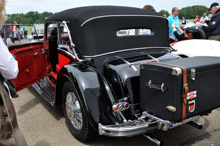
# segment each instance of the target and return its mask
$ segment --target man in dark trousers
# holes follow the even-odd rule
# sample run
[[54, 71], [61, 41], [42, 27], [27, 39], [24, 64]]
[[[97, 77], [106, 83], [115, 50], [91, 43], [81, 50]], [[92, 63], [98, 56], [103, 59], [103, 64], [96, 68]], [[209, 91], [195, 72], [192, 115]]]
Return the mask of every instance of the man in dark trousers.
[[220, 8], [219, 3], [215, 3], [217, 2], [214, 3], [213, 2], [208, 10], [213, 14], [213, 16], [210, 21], [207, 27], [203, 27], [203, 30], [207, 32], [208, 39], [211, 40], [216, 40], [220, 41]]

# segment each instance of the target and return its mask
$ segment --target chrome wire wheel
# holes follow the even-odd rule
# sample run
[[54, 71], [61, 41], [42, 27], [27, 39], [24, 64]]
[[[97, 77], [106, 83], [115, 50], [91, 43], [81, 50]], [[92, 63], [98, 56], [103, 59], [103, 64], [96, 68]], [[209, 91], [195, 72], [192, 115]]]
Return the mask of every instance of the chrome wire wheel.
[[75, 138], [80, 141], [83, 142], [89, 141], [93, 139], [97, 134], [97, 133], [90, 124], [88, 116], [86, 116], [86, 113], [82, 105], [82, 103], [80, 103], [80, 99], [81, 99], [74, 85], [74, 84], [69, 81], [66, 81], [63, 86], [62, 93], [62, 108], [66, 119], [66, 123], [70, 131]]
[[80, 130], [82, 129], [83, 124], [83, 120], [82, 113], [79, 101], [78, 100], [76, 97], [76, 96], [73, 92], [69, 92], [66, 96], [66, 113], [68, 117], [75, 129]]

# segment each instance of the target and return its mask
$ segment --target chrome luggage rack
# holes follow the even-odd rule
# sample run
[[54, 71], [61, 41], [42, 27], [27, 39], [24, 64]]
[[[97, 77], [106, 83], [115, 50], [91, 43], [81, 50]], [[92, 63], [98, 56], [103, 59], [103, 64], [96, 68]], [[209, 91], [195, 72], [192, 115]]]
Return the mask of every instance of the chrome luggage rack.
[[187, 123], [195, 120], [201, 117], [200, 115], [186, 119], [184, 121], [176, 123], [170, 122], [171, 121], [161, 119], [146, 112], [143, 112], [142, 116], [144, 116], [149, 118], [158, 122], [158, 129], [160, 129], [164, 131], [168, 131], [166, 130], [171, 129]]

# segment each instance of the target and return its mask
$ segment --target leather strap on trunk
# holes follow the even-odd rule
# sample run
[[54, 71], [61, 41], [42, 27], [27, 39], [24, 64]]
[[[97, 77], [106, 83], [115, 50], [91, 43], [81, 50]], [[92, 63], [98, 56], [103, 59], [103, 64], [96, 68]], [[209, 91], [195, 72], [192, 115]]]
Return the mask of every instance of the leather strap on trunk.
[[187, 72], [186, 68], [181, 66], [170, 64], [158, 62], [147, 62], [149, 63], [158, 64], [170, 66], [178, 67], [182, 69], [183, 73], [183, 88], [182, 95], [183, 99], [182, 104], [182, 121], [185, 120], [186, 116], [186, 108], [187, 98], [187, 94], [189, 91], [189, 90], [187, 82]]

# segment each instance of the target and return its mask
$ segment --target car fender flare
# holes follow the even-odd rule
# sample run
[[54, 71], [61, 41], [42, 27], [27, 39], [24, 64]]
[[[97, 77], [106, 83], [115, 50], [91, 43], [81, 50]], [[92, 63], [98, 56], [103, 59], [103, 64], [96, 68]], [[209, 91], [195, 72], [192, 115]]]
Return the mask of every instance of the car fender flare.
[[105, 81], [101, 75], [93, 68], [84, 64], [80, 63], [72, 63], [72, 64], [64, 66], [60, 71], [58, 75], [57, 81], [56, 94], [56, 101], [59, 101], [60, 96], [58, 92], [62, 91], [62, 86], [61, 84], [68, 80], [72, 82], [74, 85], [79, 95], [80, 101], [89, 119], [91, 125], [96, 129], [98, 129], [98, 123], [109, 124], [114, 124], [115, 122], [115, 118], [113, 114], [112, 113], [112, 108], [113, 100], [111, 99], [110, 98], [105, 86]]

